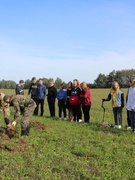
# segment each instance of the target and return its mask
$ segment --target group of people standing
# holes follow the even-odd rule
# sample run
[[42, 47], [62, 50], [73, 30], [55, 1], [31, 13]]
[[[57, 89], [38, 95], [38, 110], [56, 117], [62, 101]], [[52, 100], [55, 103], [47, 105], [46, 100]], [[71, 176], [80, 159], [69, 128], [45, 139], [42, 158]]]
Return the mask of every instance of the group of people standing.
[[82, 111], [84, 115], [84, 123], [89, 123], [90, 119], [90, 110], [92, 102], [92, 99], [90, 90], [85, 82], [82, 82], [81, 85], [77, 79], [74, 79], [72, 84], [71, 80], [69, 83], [68, 81], [68, 86], [66, 90], [63, 84], [60, 85], [60, 89], [57, 93], [58, 104], [59, 110], [59, 116], [60, 120], [62, 116], [62, 109], [63, 111], [65, 121], [66, 119], [66, 109], [68, 109], [68, 118], [70, 122], [82, 122]]
[[[52, 117], [55, 117], [55, 100], [58, 99], [58, 103], [59, 113], [58, 112], [59, 119], [62, 119], [62, 115], [63, 113], [63, 117], [66, 121], [67, 117], [67, 113], [66, 108], [68, 111], [68, 118], [70, 122], [74, 121], [77, 122], [81, 122], [82, 120], [82, 112], [83, 110], [84, 117], [84, 121], [85, 123], [89, 123], [90, 117], [90, 109], [92, 101], [91, 96], [90, 89], [88, 88], [86, 83], [84, 82], [80, 84], [78, 80], [77, 79], [73, 80], [73, 83], [70, 81], [67, 88], [65, 88], [64, 84], [61, 84], [58, 91], [57, 90], [54, 86], [54, 82], [51, 80], [49, 83], [48, 93], [46, 95], [46, 88], [44, 84], [43, 86], [43, 80], [41, 79], [37, 80], [39, 81], [37, 83], [36, 77], [32, 78], [32, 82], [29, 89], [28, 94], [29, 96], [31, 93], [31, 98], [36, 102], [37, 106], [35, 109], [34, 114], [34, 115], [38, 115], [38, 107], [40, 103], [41, 105], [41, 116], [43, 116], [44, 108], [44, 100], [47, 95], [47, 100], [50, 113], [51, 118]], [[81, 104], [82, 106], [82, 111], [81, 108]]]
[[[4, 111], [4, 120], [7, 126], [12, 126], [14, 127], [20, 115], [22, 115], [21, 122], [21, 137], [24, 137], [28, 135], [30, 130], [30, 119], [33, 115], [37, 116], [38, 114], [39, 104], [41, 109], [40, 112], [40, 116], [43, 116], [44, 112], [44, 101], [46, 96], [47, 98], [48, 105], [51, 117], [55, 117], [55, 102], [58, 98], [58, 108], [59, 110], [58, 115], [60, 120], [63, 117], [66, 121], [67, 117], [70, 122], [82, 122], [82, 113], [84, 116], [84, 123], [86, 124], [90, 122], [90, 111], [92, 103], [92, 99], [90, 89], [85, 82], [79, 83], [78, 79], [74, 79], [73, 82], [68, 82], [67, 88], [61, 83], [59, 90], [56, 89], [53, 81], [49, 81], [49, 87], [46, 95], [46, 87], [43, 83], [43, 79], [40, 78], [38, 81], [34, 76], [32, 82], [29, 88], [28, 93], [29, 96], [25, 96], [23, 88], [24, 82], [22, 79], [16, 87], [15, 91], [15, 95], [9, 96], [5, 95], [4, 93], [0, 93], [0, 111]], [[102, 98], [103, 102], [111, 100], [113, 109], [114, 119], [115, 124], [114, 127], [115, 128], [121, 129], [122, 125], [122, 110], [124, 106], [124, 94], [119, 85], [118, 82], [113, 82], [111, 88], [110, 92], [107, 98], [103, 99]], [[129, 82], [129, 86], [126, 98], [126, 104], [127, 116], [128, 128], [135, 132], [135, 78], [131, 78]], [[9, 118], [10, 114], [10, 110], [9, 106], [14, 106], [15, 111], [14, 120], [11, 125]], [[66, 115], [68, 111], [68, 116]]]

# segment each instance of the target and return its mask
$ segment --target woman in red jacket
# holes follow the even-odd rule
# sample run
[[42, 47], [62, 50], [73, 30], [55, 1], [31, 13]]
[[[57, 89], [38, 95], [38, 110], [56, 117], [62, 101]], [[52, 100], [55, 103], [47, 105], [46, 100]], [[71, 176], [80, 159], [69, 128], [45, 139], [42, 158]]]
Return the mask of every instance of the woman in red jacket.
[[86, 83], [84, 82], [81, 83], [81, 88], [82, 90], [80, 94], [80, 99], [82, 106], [82, 108], [84, 116], [84, 122], [85, 124], [89, 123], [90, 119], [90, 110], [92, 101], [90, 89], [88, 88]]

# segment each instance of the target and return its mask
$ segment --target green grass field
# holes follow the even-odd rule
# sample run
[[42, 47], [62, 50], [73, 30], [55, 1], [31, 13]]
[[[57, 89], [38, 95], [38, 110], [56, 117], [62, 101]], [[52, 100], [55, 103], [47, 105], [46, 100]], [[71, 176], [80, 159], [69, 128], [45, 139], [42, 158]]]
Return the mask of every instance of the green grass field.
[[[93, 89], [91, 90], [93, 102], [90, 114], [91, 114], [90, 125], [85, 125], [82, 123], [72, 123], [62, 120], [49, 118], [48, 104], [45, 100], [45, 112], [44, 117], [31, 117], [32, 125], [30, 135], [23, 140], [20, 139], [20, 123], [17, 124], [16, 129], [19, 133], [14, 138], [10, 139], [1, 137], [0, 140], [0, 179], [5, 180], [46, 180], [89, 180], [93, 179], [102, 180], [135, 180], [135, 134], [126, 129], [127, 125], [126, 118], [126, 108], [123, 109], [123, 126], [121, 130], [110, 128], [100, 128], [99, 126], [102, 121], [103, 111], [101, 107], [101, 99], [108, 96], [109, 89]], [[114, 123], [112, 110], [110, 101], [104, 103], [106, 109], [105, 120], [106, 121], [113, 125]], [[0, 120], [1, 130], [5, 125], [3, 119], [3, 112], [0, 115]], [[15, 90], [0, 90], [8, 94], [13, 94]], [[11, 121], [13, 121], [14, 110], [11, 107]], [[56, 115], [58, 115], [57, 101], [56, 103]], [[125, 96], [128, 89], [124, 89]], [[43, 127], [38, 127], [40, 122]], [[26, 95], [27, 91], [25, 91]]]

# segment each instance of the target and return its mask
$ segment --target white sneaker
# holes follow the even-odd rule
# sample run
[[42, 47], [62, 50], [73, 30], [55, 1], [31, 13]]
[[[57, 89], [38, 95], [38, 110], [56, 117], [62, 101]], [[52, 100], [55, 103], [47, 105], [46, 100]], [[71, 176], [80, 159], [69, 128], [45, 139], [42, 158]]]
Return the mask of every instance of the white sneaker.
[[61, 120], [61, 118], [58, 119]]
[[117, 128], [120, 129], [121, 129], [121, 125], [118, 125]]
[[113, 129], [114, 128], [118, 128], [118, 125], [114, 125]]
[[80, 120], [79, 118], [79, 122], [82, 122], [81, 118]]
[[67, 120], [65, 117], [64, 120]]
[[128, 125], [127, 130], [130, 130], [132, 128], [129, 126]]

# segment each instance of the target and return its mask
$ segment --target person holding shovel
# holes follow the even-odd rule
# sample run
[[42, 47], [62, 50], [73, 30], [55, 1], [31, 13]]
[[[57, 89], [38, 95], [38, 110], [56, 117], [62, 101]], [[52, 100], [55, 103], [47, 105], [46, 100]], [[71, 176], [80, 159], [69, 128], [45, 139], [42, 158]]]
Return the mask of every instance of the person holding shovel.
[[110, 101], [111, 99], [113, 111], [115, 124], [114, 127], [114, 128], [121, 129], [122, 125], [122, 109], [124, 106], [124, 94], [122, 90], [121, 90], [119, 85], [118, 82], [116, 82], [116, 81], [112, 83], [111, 90], [108, 96], [108, 98], [104, 99], [101, 100], [106, 101]]
[[34, 100], [29, 97], [27, 97], [23, 95], [15, 95], [9, 96], [5, 95], [3, 99], [4, 101], [5, 102], [9, 104], [9, 105], [14, 107], [15, 111], [13, 124], [12, 122], [11, 126], [13, 127], [17, 124], [16, 123], [18, 120], [21, 114], [21, 107], [25, 108], [24, 109], [24, 111], [22, 115], [21, 122], [21, 138], [25, 138], [24, 137], [29, 135], [30, 127], [30, 118], [31, 118], [36, 107], [36, 102], [35, 104]]

